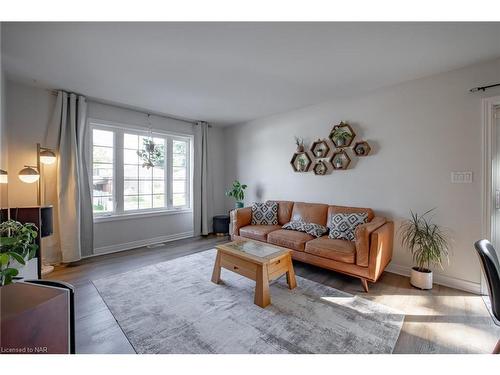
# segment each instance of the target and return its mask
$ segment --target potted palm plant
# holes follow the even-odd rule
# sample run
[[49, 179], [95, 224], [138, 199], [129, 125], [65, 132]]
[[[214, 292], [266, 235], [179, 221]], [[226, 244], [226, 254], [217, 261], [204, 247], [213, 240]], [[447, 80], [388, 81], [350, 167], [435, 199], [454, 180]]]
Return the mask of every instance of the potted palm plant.
[[346, 145], [349, 141], [352, 136], [351, 132], [347, 130], [343, 127], [338, 127], [333, 131], [331, 135], [331, 139], [333, 140], [337, 147], [342, 147]]
[[437, 225], [432, 223], [432, 218], [428, 216], [435, 209], [432, 209], [421, 215], [411, 212], [411, 219], [404, 221], [400, 227], [401, 239], [402, 245], [410, 251], [416, 264], [412, 269], [410, 282], [414, 286], [421, 289], [432, 289], [433, 277], [431, 266], [438, 266], [442, 268], [443, 260], [448, 260], [449, 248], [449, 242], [448, 237], [444, 230]]
[[235, 200], [235, 208], [240, 208], [244, 207], [244, 202], [243, 204], [244, 196], [244, 191], [247, 187], [247, 185], [246, 184], [242, 184], [237, 180], [235, 180], [231, 188], [225, 192], [226, 196], [233, 197]]
[[38, 229], [35, 225], [30, 223], [24, 224], [14, 220], [8, 220], [0, 224], [0, 286], [8, 285], [19, 273], [19, 269], [26, 264], [26, 262], [34, 258], [38, 247], [35, 241], [38, 233]]

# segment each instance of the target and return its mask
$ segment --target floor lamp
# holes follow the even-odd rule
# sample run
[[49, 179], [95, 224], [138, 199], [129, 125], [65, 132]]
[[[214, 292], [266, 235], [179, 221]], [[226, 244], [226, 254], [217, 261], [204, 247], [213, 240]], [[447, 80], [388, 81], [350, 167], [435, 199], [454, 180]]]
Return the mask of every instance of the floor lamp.
[[[41, 147], [40, 143], [37, 143], [37, 162], [36, 166], [30, 165], [25, 165], [23, 169], [19, 171], [18, 175], [20, 180], [25, 183], [37, 183], [37, 205], [40, 206], [42, 205], [42, 194], [41, 190], [42, 176], [41, 166], [43, 164], [47, 165], [52, 164], [56, 161], [56, 155], [54, 151], [50, 149], [45, 147]], [[54, 267], [49, 265], [42, 265], [42, 275], [48, 274], [53, 271]]]

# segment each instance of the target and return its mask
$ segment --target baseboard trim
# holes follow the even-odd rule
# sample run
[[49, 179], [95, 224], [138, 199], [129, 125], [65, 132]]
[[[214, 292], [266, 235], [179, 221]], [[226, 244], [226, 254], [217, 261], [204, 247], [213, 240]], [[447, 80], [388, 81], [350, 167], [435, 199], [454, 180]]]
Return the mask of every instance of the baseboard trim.
[[[461, 290], [480, 295], [481, 291], [480, 283], [476, 283], [469, 281], [461, 279], [439, 274], [434, 273], [434, 283], [445, 286]], [[392, 273], [409, 277], [411, 272], [411, 268], [410, 267], [393, 264], [391, 264], [384, 270], [391, 273]]]
[[94, 248], [94, 253], [84, 258], [100, 255], [108, 254], [117, 252], [124, 251], [146, 246], [153, 245], [165, 242], [169, 242], [182, 239], [189, 238], [194, 236], [193, 230], [188, 232], [185, 232], [168, 235], [141, 240], [118, 244], [111, 245], [97, 248]]

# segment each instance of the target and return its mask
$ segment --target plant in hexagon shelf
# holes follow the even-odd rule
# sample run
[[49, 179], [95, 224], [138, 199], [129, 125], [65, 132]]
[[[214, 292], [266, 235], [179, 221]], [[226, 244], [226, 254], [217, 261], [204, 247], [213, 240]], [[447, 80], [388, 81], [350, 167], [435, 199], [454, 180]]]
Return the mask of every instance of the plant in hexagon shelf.
[[324, 175], [328, 172], [328, 168], [326, 164], [323, 160], [319, 160], [321, 161], [316, 162], [313, 168], [313, 171], [315, 175]]
[[342, 121], [340, 124], [334, 126], [331, 131], [329, 137], [337, 148], [348, 147], [350, 146], [355, 137], [355, 133], [350, 125]]
[[366, 156], [370, 153], [371, 149], [370, 145], [365, 141], [359, 141], [354, 144], [353, 149], [354, 153], [358, 156]]
[[317, 141], [313, 142], [310, 149], [315, 158], [326, 158], [330, 150], [330, 148], [325, 140], [322, 140], [318, 139]]
[[297, 172], [307, 172], [312, 162], [311, 159], [306, 152], [296, 152], [293, 156], [290, 162], [294, 171]]
[[334, 169], [339, 170], [343, 169], [347, 169], [351, 161], [351, 160], [347, 153], [342, 149], [340, 150], [335, 152], [332, 156], [330, 160], [331, 163]]

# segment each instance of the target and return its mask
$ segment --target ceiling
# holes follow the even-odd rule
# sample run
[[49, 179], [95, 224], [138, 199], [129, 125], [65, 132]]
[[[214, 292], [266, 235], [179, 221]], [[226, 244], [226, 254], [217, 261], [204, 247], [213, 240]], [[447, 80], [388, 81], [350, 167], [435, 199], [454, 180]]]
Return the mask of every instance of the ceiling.
[[71, 90], [91, 97], [188, 119], [204, 120], [221, 125], [230, 125], [340, 97], [358, 95], [375, 89], [500, 57], [500, 23], [2, 23], [2, 55], [4, 67], [8, 77], [29, 82], [38, 86]]

